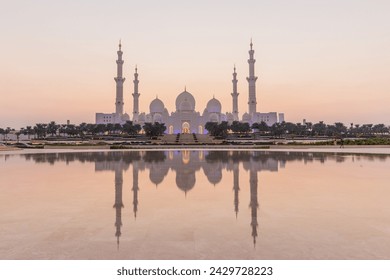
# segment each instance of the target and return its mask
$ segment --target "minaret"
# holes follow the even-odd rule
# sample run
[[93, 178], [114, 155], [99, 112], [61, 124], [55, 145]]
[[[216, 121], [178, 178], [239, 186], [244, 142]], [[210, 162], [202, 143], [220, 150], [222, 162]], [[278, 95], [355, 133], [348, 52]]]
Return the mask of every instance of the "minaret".
[[134, 81], [134, 93], [132, 94], [133, 98], [133, 121], [134, 123], [138, 123], [139, 111], [139, 98], [140, 94], [138, 91], [138, 86], [139, 82], [138, 78], [137, 65], [135, 68], [134, 78], [133, 83]]
[[258, 225], [257, 216], [257, 212], [259, 204], [258, 203], [257, 191], [258, 187], [258, 182], [257, 171], [252, 168], [251, 167], [250, 174], [250, 205], [249, 205], [251, 209], [251, 223], [253, 242], [254, 246], [256, 246], [257, 230]]
[[238, 115], [238, 97], [239, 93], [237, 91], [237, 83], [238, 81], [236, 77], [237, 75], [236, 71], [236, 67], [234, 65], [233, 80], [232, 79], [233, 87], [233, 91], [231, 94], [233, 98], [233, 108], [232, 113], [234, 117], [234, 121], [238, 121], [239, 120]]
[[256, 98], [256, 82], [257, 78], [255, 75], [255, 68], [254, 66], [256, 61], [254, 58], [254, 53], [252, 40], [251, 39], [249, 54], [250, 56], [248, 60], [249, 68], [249, 77], [247, 77], [247, 79], [249, 87], [249, 96], [248, 100], [249, 110], [249, 114], [252, 115], [257, 112], [256, 107], [257, 103]]
[[122, 208], [124, 207], [122, 200], [123, 177], [122, 169], [118, 165], [115, 169], [115, 203], [113, 206], [116, 210], [116, 219], [115, 223], [116, 231], [115, 235], [117, 238], [117, 244], [119, 250], [119, 239], [121, 235], [121, 228], [122, 224], [121, 215]]
[[121, 116], [123, 113], [123, 108], [124, 104], [123, 99], [123, 84], [125, 80], [125, 79], [122, 75], [123, 63], [125, 62], [122, 60], [122, 56], [123, 52], [121, 50], [121, 40], [119, 43], [119, 50], [117, 51], [118, 57], [116, 61], [117, 65], [117, 75], [114, 79], [116, 83], [116, 101], [115, 106], [116, 104], [116, 109], [115, 113]]

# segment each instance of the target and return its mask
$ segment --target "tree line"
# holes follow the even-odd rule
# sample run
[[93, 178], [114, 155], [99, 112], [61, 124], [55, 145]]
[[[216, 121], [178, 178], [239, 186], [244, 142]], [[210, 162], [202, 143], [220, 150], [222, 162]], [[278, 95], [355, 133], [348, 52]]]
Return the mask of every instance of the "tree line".
[[43, 123], [38, 123], [34, 126], [27, 126], [22, 128], [18, 131], [9, 127], [5, 128], [0, 128], [0, 134], [2, 134], [4, 139], [6, 139], [8, 134], [12, 132], [19, 138], [21, 134], [26, 135], [30, 139], [32, 137], [38, 139], [44, 139], [50, 137], [79, 137], [83, 138], [87, 136], [108, 135], [113, 135], [134, 136], [139, 135], [142, 131], [147, 137], [162, 136], [166, 129], [165, 124], [157, 123], [146, 123], [142, 126], [139, 124], [135, 124], [131, 121], [128, 121], [122, 125], [123, 124], [98, 124], [82, 123], [78, 125], [72, 124], [58, 124], [52, 121], [47, 124]]
[[333, 124], [327, 124], [322, 121], [314, 124], [310, 122], [301, 123], [283, 122], [274, 124], [270, 126], [265, 122], [253, 123], [250, 127], [249, 123], [235, 121], [231, 125], [226, 122], [216, 123], [210, 122], [206, 123], [205, 128], [209, 131], [210, 135], [220, 137], [225, 137], [230, 133], [243, 134], [256, 133], [262, 135], [276, 137], [285, 137], [289, 136], [300, 137], [371, 137], [375, 135], [387, 135], [390, 131], [390, 127], [383, 124], [363, 124], [363, 125], [351, 123], [349, 127], [340, 122], [337, 122]]
[[[235, 121], [231, 123], [224, 121], [220, 123], [214, 122], [206, 122], [205, 128], [211, 136], [224, 138], [231, 134], [247, 135], [254, 133], [266, 136], [277, 137], [367, 137], [388, 135], [390, 131], [390, 127], [383, 124], [355, 124], [351, 123], [348, 127], [341, 122], [337, 122], [333, 124], [327, 124], [322, 121], [314, 124], [310, 122], [300, 123], [285, 122], [277, 123], [269, 126], [264, 122], [250, 124], [245, 122], [241, 122]], [[88, 136], [107, 135], [112, 135], [135, 136], [142, 133], [149, 137], [154, 137], [163, 135], [166, 130], [165, 124], [161, 123], [146, 123], [142, 125], [128, 121], [123, 124], [98, 124], [82, 123], [78, 125], [72, 124], [60, 124], [53, 121], [46, 123], [38, 123], [34, 126], [27, 126], [22, 128], [18, 131], [9, 127], [5, 128], [0, 128], [0, 133], [5, 140], [8, 134], [13, 133], [19, 138], [20, 134], [27, 135], [28, 139], [32, 137], [39, 139], [43, 139], [49, 137], [79, 137], [83, 138]]]

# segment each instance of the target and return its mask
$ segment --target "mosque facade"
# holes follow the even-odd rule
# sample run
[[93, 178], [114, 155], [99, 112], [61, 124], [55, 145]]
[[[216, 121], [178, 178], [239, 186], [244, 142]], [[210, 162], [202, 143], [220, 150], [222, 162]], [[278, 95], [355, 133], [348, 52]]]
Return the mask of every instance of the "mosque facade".
[[257, 112], [256, 84], [257, 78], [255, 75], [255, 63], [253, 45], [251, 41], [250, 46], [248, 63], [249, 65], [249, 74], [247, 78], [248, 86], [248, 112], [244, 113], [240, 119], [239, 115], [238, 106], [237, 77], [236, 68], [234, 67], [232, 83], [232, 112], [222, 113], [222, 107], [221, 102], [214, 97], [210, 99], [202, 113], [196, 110], [196, 101], [193, 95], [185, 89], [177, 97], [175, 103], [176, 110], [170, 114], [165, 106], [164, 102], [157, 97], [149, 104], [149, 112], [139, 112], [139, 99], [140, 95], [138, 85], [139, 83], [137, 66], [135, 70], [133, 84], [133, 107], [132, 118], [126, 113], [124, 113], [123, 86], [125, 79], [123, 76], [123, 66], [124, 62], [122, 58], [123, 53], [121, 49], [121, 42], [119, 45], [117, 64], [117, 75], [114, 79], [116, 83], [116, 90], [115, 113], [96, 113], [96, 124], [118, 123], [122, 124], [130, 120], [137, 124], [152, 123], [157, 122], [166, 124], [167, 129], [165, 133], [169, 134], [186, 133], [206, 134], [205, 124], [208, 122], [219, 122], [226, 121], [230, 123], [234, 121], [246, 122], [250, 124], [264, 121], [269, 127], [275, 123], [284, 121], [284, 114], [273, 112], [263, 113]]

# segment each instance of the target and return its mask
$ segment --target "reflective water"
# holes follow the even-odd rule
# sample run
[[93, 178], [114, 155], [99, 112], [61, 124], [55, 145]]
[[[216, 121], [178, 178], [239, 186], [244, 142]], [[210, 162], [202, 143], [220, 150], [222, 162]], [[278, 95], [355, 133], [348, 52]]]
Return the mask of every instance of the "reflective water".
[[390, 187], [389, 183], [390, 155], [368, 155], [294, 152], [193, 151], [178, 151], [73, 152], [0, 155], [0, 259], [390, 259]]

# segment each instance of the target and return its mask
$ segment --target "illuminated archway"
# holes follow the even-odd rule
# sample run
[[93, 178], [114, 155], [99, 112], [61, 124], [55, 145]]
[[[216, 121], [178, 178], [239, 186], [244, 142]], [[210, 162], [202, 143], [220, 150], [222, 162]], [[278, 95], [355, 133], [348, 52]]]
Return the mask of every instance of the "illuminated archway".
[[190, 161], [190, 151], [186, 150], [183, 150], [182, 153], [182, 160], [183, 164], [188, 164]]
[[187, 134], [190, 133], [190, 124], [187, 122], [183, 122], [182, 125], [182, 132], [183, 134]]

